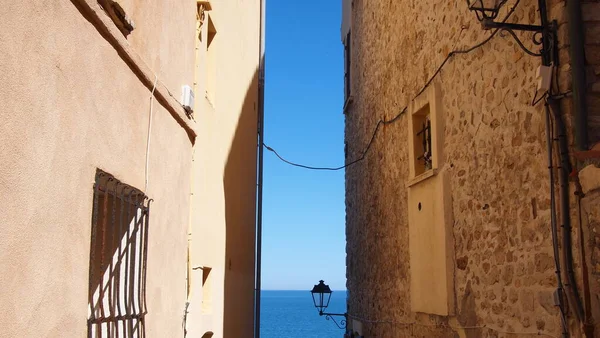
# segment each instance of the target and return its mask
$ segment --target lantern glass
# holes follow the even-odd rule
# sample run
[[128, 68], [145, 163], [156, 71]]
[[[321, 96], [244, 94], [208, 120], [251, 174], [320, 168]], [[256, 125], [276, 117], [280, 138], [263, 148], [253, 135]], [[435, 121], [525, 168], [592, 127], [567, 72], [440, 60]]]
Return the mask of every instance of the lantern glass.
[[323, 310], [327, 308], [329, 304], [332, 292], [329, 286], [325, 284], [323, 280], [320, 280], [318, 284], [314, 286], [311, 292], [313, 300], [315, 307], [319, 310], [319, 314], [323, 312]]
[[500, 9], [508, 0], [467, 0], [468, 8], [476, 13], [477, 16], [480, 21], [490, 20], [494, 20], [498, 15]]

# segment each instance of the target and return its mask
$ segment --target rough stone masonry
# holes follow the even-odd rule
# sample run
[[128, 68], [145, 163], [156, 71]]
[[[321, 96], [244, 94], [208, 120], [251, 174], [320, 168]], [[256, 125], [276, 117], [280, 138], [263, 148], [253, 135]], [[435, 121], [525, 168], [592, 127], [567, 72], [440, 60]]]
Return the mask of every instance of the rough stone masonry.
[[[509, 34], [499, 33], [486, 44], [465, 55], [454, 55], [433, 80], [440, 85], [445, 123], [442, 168], [449, 176], [449, 193], [451, 197], [453, 257], [454, 304], [453, 315], [441, 316], [411, 312], [409, 250], [408, 193], [409, 157], [406, 113], [394, 123], [381, 126], [365, 159], [346, 169], [346, 215], [348, 311], [350, 319], [361, 323], [364, 337], [526, 337], [538, 335], [560, 337], [561, 321], [553, 295], [557, 287], [550, 223], [551, 211], [544, 101], [532, 107], [540, 58], [525, 54]], [[351, 101], [345, 109], [345, 138], [348, 162], [361, 157], [379, 120], [390, 120], [407, 106], [452, 50], [468, 48], [486, 39], [492, 32], [484, 30], [464, 1], [421, 0], [353, 0], [351, 7]], [[567, 316], [572, 337], [585, 337], [585, 328], [600, 338], [600, 302], [600, 172], [592, 152], [581, 153], [584, 159], [575, 157], [572, 101], [568, 95], [559, 101], [567, 129], [573, 172], [570, 176], [570, 204], [575, 277], [586, 315], [581, 321], [577, 320], [573, 300], [568, 297]], [[600, 1], [586, 1], [583, 5], [588, 91], [590, 146], [599, 141], [600, 91]], [[566, 94], [572, 86], [566, 8], [566, 1], [548, 0], [549, 17], [558, 21], [559, 64], [557, 68], [557, 90]], [[539, 24], [537, 0], [521, 0], [508, 22]], [[536, 50], [531, 33], [516, 32], [527, 47]], [[516, 3], [509, 0], [500, 18]], [[554, 147], [554, 164], [558, 161], [558, 147]], [[563, 282], [568, 282], [563, 262]]]

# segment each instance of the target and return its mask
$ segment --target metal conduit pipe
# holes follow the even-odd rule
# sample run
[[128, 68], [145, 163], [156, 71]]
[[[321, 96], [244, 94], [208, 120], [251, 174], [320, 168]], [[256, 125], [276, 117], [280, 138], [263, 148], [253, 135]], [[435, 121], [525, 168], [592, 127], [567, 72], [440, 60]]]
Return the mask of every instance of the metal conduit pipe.
[[572, 89], [575, 120], [575, 138], [577, 149], [581, 151], [588, 150], [588, 143], [587, 124], [588, 110], [586, 98], [586, 87], [585, 60], [583, 23], [581, 11], [581, 4], [580, 0], [569, 0], [567, 3], [568, 25], [569, 37], [570, 45], [569, 50], [571, 61], [572, 85]]
[[261, 286], [261, 280], [262, 262], [261, 258], [262, 252], [262, 213], [263, 191], [263, 165], [264, 121], [264, 101], [265, 65], [265, 18], [266, 0], [260, 0], [260, 20], [259, 35], [260, 45], [259, 49], [258, 86], [257, 121], [258, 126], [257, 145], [257, 180], [256, 203], [255, 260], [255, 281], [254, 338], [260, 338], [260, 334]]
[[546, 134], [547, 146], [548, 164], [550, 183], [551, 231], [554, 256], [555, 270], [558, 288], [557, 290], [558, 294], [559, 309], [562, 327], [562, 338], [569, 338], [568, 324], [566, 318], [564, 299], [564, 288], [562, 280], [559, 247], [558, 233], [556, 213], [555, 183], [553, 157], [553, 132], [551, 128], [551, 115], [548, 103], [545, 104], [546, 119]]
[[560, 202], [561, 224], [563, 231], [562, 241], [563, 247], [563, 257], [565, 264], [568, 282], [568, 286], [572, 293], [572, 297], [575, 303], [575, 308], [577, 316], [580, 321], [584, 318], [583, 306], [580, 297], [575, 278], [573, 266], [573, 251], [571, 237], [572, 230], [570, 217], [569, 184], [568, 180], [571, 170], [571, 166], [568, 155], [568, 143], [566, 135], [566, 129], [560, 113], [560, 108], [558, 102], [549, 96], [548, 103], [554, 116], [555, 126], [558, 136], [557, 140], [559, 148], [560, 162], [559, 180], [560, 186]]

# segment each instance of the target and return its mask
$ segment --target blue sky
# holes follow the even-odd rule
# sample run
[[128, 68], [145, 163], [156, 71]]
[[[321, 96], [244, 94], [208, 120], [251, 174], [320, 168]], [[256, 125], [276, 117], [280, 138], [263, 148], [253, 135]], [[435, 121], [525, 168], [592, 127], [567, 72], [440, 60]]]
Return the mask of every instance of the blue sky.
[[[308, 8], [305, 2], [280, 0], [271, 0], [267, 2], [266, 35], [265, 122], [265, 142], [289, 160], [309, 165], [324, 166], [339, 166], [344, 164], [343, 138], [344, 118], [342, 113], [343, 99], [343, 46], [340, 40], [341, 1], [320, 1], [317, 7]], [[322, 278], [335, 290], [345, 290], [345, 237], [344, 172], [312, 171], [290, 166], [280, 161], [271, 152], [265, 151], [264, 166], [262, 288], [268, 290], [308, 290]]]

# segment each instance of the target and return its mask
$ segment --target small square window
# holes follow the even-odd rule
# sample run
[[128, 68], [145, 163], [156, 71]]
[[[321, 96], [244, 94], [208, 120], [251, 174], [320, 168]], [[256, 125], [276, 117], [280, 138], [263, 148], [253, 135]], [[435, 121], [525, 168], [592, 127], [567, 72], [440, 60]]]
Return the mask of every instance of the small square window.
[[419, 175], [427, 171], [432, 169], [432, 157], [433, 159], [432, 146], [431, 119], [429, 109], [429, 105], [426, 106], [413, 115], [412, 124], [413, 122], [413, 148], [415, 159], [413, 162], [415, 173], [415, 175]]
[[429, 89], [413, 101], [408, 110], [409, 114], [408, 124], [409, 132], [409, 152], [410, 172], [409, 177], [410, 183], [421, 180], [434, 175], [442, 161], [443, 139], [444, 126], [441, 111], [441, 98], [438, 86], [433, 84]]
[[210, 314], [212, 311], [212, 278], [211, 274], [212, 268], [208, 267], [203, 267], [202, 270], [202, 313], [206, 314]]
[[344, 46], [344, 62], [345, 60], [344, 69], [344, 98], [346, 102], [351, 96], [351, 65], [352, 67], [351, 60], [351, 34], [352, 33], [348, 32]]
[[135, 29], [135, 24], [133, 20], [119, 2], [112, 0], [98, 0], [99, 4], [103, 7], [105, 11], [122, 34], [126, 37]]
[[217, 45], [216, 41], [217, 33], [214, 23], [210, 15], [208, 15], [207, 26], [207, 34], [206, 57], [206, 97], [213, 106], [215, 105], [216, 96], [217, 62]]

